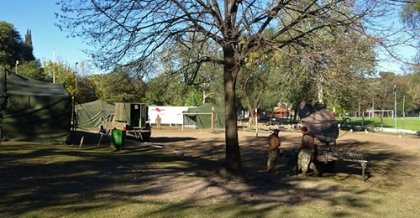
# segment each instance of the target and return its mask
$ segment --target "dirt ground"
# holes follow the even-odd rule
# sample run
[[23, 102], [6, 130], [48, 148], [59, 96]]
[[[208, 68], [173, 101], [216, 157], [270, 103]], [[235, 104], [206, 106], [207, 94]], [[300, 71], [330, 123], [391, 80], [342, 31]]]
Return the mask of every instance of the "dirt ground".
[[[243, 165], [247, 173], [246, 181], [226, 179], [215, 172], [214, 166], [204, 164], [200, 166], [204, 171], [208, 167], [208, 172], [202, 171], [188, 172], [194, 174], [204, 174], [204, 180], [190, 180], [184, 177], [175, 177], [167, 178], [164, 185], [168, 191], [159, 195], [151, 195], [150, 198], [189, 199], [206, 204], [210, 198], [213, 202], [220, 200], [232, 199], [243, 200], [249, 202], [283, 202], [289, 204], [308, 201], [319, 201], [315, 204], [333, 206], [334, 216], [346, 216], [346, 212], [342, 211], [345, 207], [357, 208], [366, 206], [364, 216], [377, 209], [377, 216], [381, 213], [388, 218], [392, 213], [408, 217], [413, 216], [420, 211], [418, 206], [420, 202], [419, 192], [420, 182], [420, 137], [409, 135], [389, 135], [377, 133], [353, 132], [341, 132], [335, 150], [362, 153], [368, 161], [368, 171], [369, 177], [365, 182], [361, 175], [361, 168], [360, 163], [337, 161], [334, 173], [327, 173], [320, 177], [304, 177], [296, 175], [289, 175], [290, 171], [287, 155], [283, 155], [277, 163], [277, 172], [272, 174], [264, 172], [266, 165], [266, 152], [268, 131], [258, 131], [258, 138], [255, 131], [239, 131], [240, 147]], [[211, 132], [202, 130], [186, 131], [154, 130], [151, 146], [160, 146], [167, 152], [187, 158], [204, 158], [208, 160], [214, 160], [220, 164], [224, 156], [224, 131]], [[280, 135], [282, 142], [281, 149], [286, 151], [299, 146], [301, 134], [299, 131], [282, 131]], [[379, 205], [372, 206], [372, 210], [367, 209], [371, 203]], [[397, 210], [388, 214], [389, 210]], [[362, 197], [365, 192], [367, 197]], [[345, 206], [340, 206], [342, 202]]]
[[[368, 162], [368, 178], [363, 182], [362, 172], [360, 164], [355, 162], [337, 161], [334, 173], [326, 173], [323, 178], [309, 177], [307, 182], [303, 176], [291, 175], [288, 163], [289, 158], [287, 154], [283, 155], [277, 162], [277, 173], [266, 173], [266, 160], [267, 138], [270, 132], [266, 130], [261, 130], [257, 133], [253, 131], [239, 131], [239, 141], [243, 165], [246, 170], [249, 181], [254, 182], [263, 182], [257, 180], [266, 180], [270, 183], [281, 182], [286, 179], [297, 179], [305, 185], [313, 186], [309, 183], [323, 183], [322, 179], [336, 182], [348, 180], [348, 181], [369, 186], [381, 186], [394, 185], [416, 189], [420, 184], [420, 137], [411, 135], [396, 135], [375, 133], [353, 132], [342, 131], [337, 141], [337, 145], [333, 148], [338, 151], [351, 152], [362, 154]], [[193, 130], [181, 131], [164, 129], [160, 130], [154, 129], [152, 142], [148, 143], [152, 146], [161, 147], [166, 152], [187, 158], [204, 158], [218, 162], [224, 158], [224, 131], [222, 130], [212, 132], [203, 130]], [[280, 135], [282, 141], [281, 148], [283, 154], [294, 148], [298, 148], [301, 135], [300, 131], [282, 131]], [[282, 195], [271, 194], [254, 195], [247, 193], [254, 198], [267, 198], [272, 199]], [[228, 181], [234, 183], [235, 189], [246, 196], [245, 187], [240, 187], [241, 181]], [[195, 198], [200, 198], [201, 191], [187, 189], [182, 191], [194, 193]], [[211, 166], [202, 166], [209, 169], [209, 174], [213, 173]], [[211, 192], [224, 191], [213, 187]], [[326, 146], [318, 141], [317, 143], [321, 148]], [[168, 196], [176, 196], [173, 192]], [[187, 196], [181, 192], [179, 196]], [[224, 196], [222, 193], [215, 196]]]
[[[158, 202], [177, 202], [177, 207], [185, 208], [223, 204], [223, 202], [239, 202], [244, 207], [231, 217], [268, 217], [280, 213], [289, 217], [303, 216], [318, 217], [354, 216], [373, 217], [416, 217], [420, 211], [419, 207], [420, 203], [420, 137], [408, 135], [389, 135], [376, 133], [354, 132], [341, 132], [335, 150], [362, 153], [368, 161], [369, 178], [364, 181], [361, 175], [360, 163], [338, 161], [334, 173], [325, 173], [322, 177], [290, 175], [287, 152], [299, 146], [301, 133], [297, 131], [280, 131], [282, 143], [281, 148], [284, 154], [277, 163], [277, 173], [265, 173], [266, 163], [267, 137], [270, 131], [260, 130], [257, 137], [255, 131], [238, 131], [242, 162], [247, 176], [241, 179], [232, 177], [219, 170], [223, 162], [225, 153], [224, 131], [195, 130], [166, 127], [162, 129], [153, 129], [151, 142], [139, 142], [128, 140], [126, 146], [121, 151], [113, 151], [109, 146], [109, 140], [104, 140], [101, 146], [97, 146], [97, 135], [86, 136], [84, 145], [57, 146], [22, 144], [9, 142], [2, 143], [0, 153], [0, 193], [3, 197], [0, 201], [0, 215], [13, 216], [29, 213], [32, 217], [31, 211], [44, 210], [52, 203], [57, 207], [86, 200], [92, 202], [108, 199], [125, 202], [147, 201]], [[135, 217], [142, 213], [132, 207], [126, 217]], [[15, 152], [18, 147], [24, 154]], [[220, 206], [216, 213], [224, 210]], [[52, 184], [47, 188], [42, 184]], [[12, 210], [6, 206], [14, 205]], [[75, 138], [74, 142], [79, 142], [79, 138]]]

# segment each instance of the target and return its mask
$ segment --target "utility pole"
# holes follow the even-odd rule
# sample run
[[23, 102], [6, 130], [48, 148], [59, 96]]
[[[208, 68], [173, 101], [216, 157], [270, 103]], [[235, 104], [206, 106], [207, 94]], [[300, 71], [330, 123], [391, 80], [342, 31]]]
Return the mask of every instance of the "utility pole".
[[55, 75], [56, 77], [55, 66], [55, 50], [53, 50], [53, 62], [52, 69], [53, 73], [52, 71], [53, 75], [52, 74], [53, 79], [53, 83], [55, 84], [55, 79], [56, 81]]
[[20, 61], [16, 60], [15, 65], [15, 73], [18, 74], [18, 66], [19, 62]]
[[75, 123], [76, 125], [75, 108], [75, 104], [76, 102], [75, 97], [77, 90], [77, 68], [78, 62], [76, 62], [75, 65], [74, 74], [75, 82], [75, 86], [74, 91], [72, 97], [72, 119], [71, 117], [72, 121], [72, 130], [74, 131], [76, 130], [76, 126]]
[[398, 86], [394, 85], [394, 127], [396, 130], [398, 134], [397, 121], [397, 103], [396, 99], [397, 95], [397, 87]]
[[402, 108], [403, 106], [402, 111], [403, 116], [402, 123], [402, 129], [405, 129], [405, 94], [403, 97], [403, 103]]

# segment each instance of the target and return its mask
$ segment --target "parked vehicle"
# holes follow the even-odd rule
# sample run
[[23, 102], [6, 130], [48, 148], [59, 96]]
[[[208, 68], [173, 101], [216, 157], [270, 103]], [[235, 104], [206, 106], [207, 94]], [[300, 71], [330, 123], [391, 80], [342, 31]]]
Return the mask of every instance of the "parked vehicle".
[[150, 141], [151, 133], [151, 127], [149, 122], [148, 109], [148, 105], [141, 103], [130, 103], [125, 102], [121, 103], [115, 103], [115, 111], [113, 119], [113, 127], [117, 129], [125, 130], [127, 133], [127, 135], [130, 135], [137, 139], [144, 141]]

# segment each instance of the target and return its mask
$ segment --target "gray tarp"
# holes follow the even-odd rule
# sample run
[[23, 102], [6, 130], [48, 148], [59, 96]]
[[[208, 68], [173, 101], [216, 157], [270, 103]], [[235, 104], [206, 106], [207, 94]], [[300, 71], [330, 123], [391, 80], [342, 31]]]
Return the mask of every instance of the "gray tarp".
[[2, 122], [2, 138], [15, 141], [35, 141], [57, 143], [63, 143], [67, 141], [70, 135], [71, 105], [71, 99], [69, 95], [62, 84], [55, 84], [28, 79], [22, 76], [9, 72], [5, 72], [0, 79], [0, 90], [3, 96], [8, 96], [6, 104], [2, 103], [1, 107], [4, 114], [4, 118]]
[[337, 122], [334, 114], [330, 111], [324, 107], [315, 107], [310, 104], [302, 103], [299, 109], [299, 113], [301, 118], [302, 126], [306, 126], [308, 128], [309, 132], [313, 134], [318, 139], [323, 142], [334, 142], [337, 138], [339, 134], [339, 130]]

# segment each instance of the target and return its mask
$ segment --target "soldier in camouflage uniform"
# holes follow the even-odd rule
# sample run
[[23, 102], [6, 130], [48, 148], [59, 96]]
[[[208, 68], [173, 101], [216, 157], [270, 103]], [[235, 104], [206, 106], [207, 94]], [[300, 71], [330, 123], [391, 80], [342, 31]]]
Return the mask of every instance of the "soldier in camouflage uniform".
[[275, 129], [272, 134], [268, 137], [268, 145], [269, 143], [268, 150], [267, 171], [274, 171], [275, 166], [275, 162], [279, 156], [279, 148], [281, 144], [281, 142], [278, 136], [279, 132], [279, 130], [277, 129]]
[[317, 145], [315, 144], [314, 137], [313, 135], [309, 133], [307, 128], [303, 126], [302, 131], [303, 134], [302, 139], [301, 146], [299, 150], [297, 165], [297, 170], [302, 172], [302, 174], [300, 175], [306, 176], [308, 172], [309, 168], [310, 169], [312, 170], [314, 175], [318, 175], [320, 173], [319, 172], [315, 164], [316, 163], [317, 149]]

